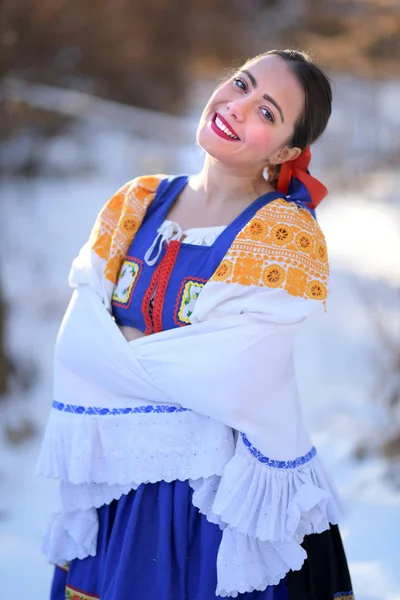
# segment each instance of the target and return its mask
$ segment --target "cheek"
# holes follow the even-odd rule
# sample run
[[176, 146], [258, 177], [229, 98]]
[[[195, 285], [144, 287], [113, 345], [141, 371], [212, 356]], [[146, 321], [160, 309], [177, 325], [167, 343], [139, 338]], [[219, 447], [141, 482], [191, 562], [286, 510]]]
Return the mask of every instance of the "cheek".
[[266, 125], [265, 127], [256, 127], [249, 131], [246, 137], [246, 142], [258, 153], [266, 154], [273, 149], [274, 145], [275, 137], [276, 137], [273, 128]]
[[207, 114], [214, 110], [216, 105], [220, 104], [222, 100], [222, 96], [221, 89], [218, 89], [212, 94], [203, 110], [203, 115]]
[[209, 100], [204, 108], [199, 121], [197, 132], [197, 137], [198, 137], [202, 130], [210, 119], [210, 116], [212, 112], [212, 107], [214, 103], [214, 101], [215, 93]]

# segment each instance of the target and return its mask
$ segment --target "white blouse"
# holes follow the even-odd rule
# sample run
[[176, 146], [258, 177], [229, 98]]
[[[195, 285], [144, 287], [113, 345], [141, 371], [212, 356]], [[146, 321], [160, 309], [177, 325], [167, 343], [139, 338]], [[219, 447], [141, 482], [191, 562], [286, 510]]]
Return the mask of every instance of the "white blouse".
[[[305, 535], [329, 530], [329, 523], [336, 524], [341, 516], [340, 502], [309, 437], [301, 412], [293, 352], [295, 338], [309, 314], [323, 308], [322, 302], [313, 302], [309, 297], [291, 294], [282, 286], [269, 285], [258, 275], [240, 279], [215, 278], [205, 282], [190, 318], [191, 326], [174, 328], [127, 342], [108, 313], [113, 285], [105, 276], [106, 261], [88, 243], [74, 262], [69, 280], [75, 290], [58, 336], [55, 357], [53, 405], [38, 465], [40, 475], [61, 479], [59, 511], [54, 512], [43, 546], [49, 561], [57, 564], [96, 555], [99, 522], [96, 509], [147, 482], [188, 480], [193, 490], [192, 502], [210, 522], [218, 524], [223, 531], [217, 559], [217, 595], [233, 597], [277, 584], [291, 570], [299, 570], [307, 557], [301, 543]], [[177, 223], [164, 220], [144, 258], [149, 265], [156, 264], [165, 241], [177, 240], [187, 244], [210, 246], [225, 227], [181, 229]], [[264, 269], [273, 266], [282, 256], [277, 245], [269, 241], [260, 253]], [[288, 227], [298, 217], [295, 206], [289, 206], [284, 216], [278, 210], [268, 215]], [[299, 227], [319, 242], [319, 232], [304, 218]], [[254, 251], [245, 247], [243, 271], [251, 271]], [[240, 432], [236, 440], [231, 430]]]
[[[157, 261], [160, 255], [164, 241], [171, 242], [169, 241], [176, 240], [186, 244], [206, 246], [211, 246], [226, 226], [219, 226], [192, 228], [184, 230], [180, 227], [178, 223], [169, 220], [165, 220], [157, 231], [157, 235], [145, 255], [145, 261], [149, 266], [153, 266]], [[152, 255], [157, 247], [156, 256]]]

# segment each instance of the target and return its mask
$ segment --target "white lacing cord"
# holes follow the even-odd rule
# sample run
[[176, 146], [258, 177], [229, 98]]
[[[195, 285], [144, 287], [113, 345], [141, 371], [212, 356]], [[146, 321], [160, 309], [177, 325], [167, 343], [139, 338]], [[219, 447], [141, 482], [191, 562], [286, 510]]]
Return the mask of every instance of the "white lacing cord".
[[[144, 257], [145, 262], [149, 266], [153, 266], [157, 261], [161, 253], [164, 241], [168, 242], [174, 240], [179, 240], [183, 236], [183, 232], [181, 228], [177, 223], [170, 221], [165, 221], [160, 227], [157, 231], [157, 234], [152, 244], [147, 251]], [[157, 253], [152, 259], [151, 256], [158, 243], [158, 248]]]

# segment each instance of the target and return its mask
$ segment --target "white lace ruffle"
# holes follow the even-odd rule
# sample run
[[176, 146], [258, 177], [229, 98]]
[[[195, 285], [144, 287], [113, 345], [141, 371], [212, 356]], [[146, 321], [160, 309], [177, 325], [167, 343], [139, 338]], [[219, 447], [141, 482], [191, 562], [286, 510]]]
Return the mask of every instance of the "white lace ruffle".
[[299, 570], [302, 566], [307, 555], [304, 549], [296, 542], [264, 542], [238, 533], [226, 527], [223, 533], [218, 553], [217, 563], [218, 580], [216, 594], [223, 597], [236, 597], [242, 593], [265, 590], [267, 586], [276, 585], [285, 577], [289, 570]]
[[100, 508], [101, 506], [110, 504], [114, 500], [119, 500], [122, 496], [127, 494], [132, 490], [138, 489], [140, 482], [134, 482], [123, 485], [115, 485], [88, 483], [76, 484], [72, 484], [68, 482], [60, 481], [60, 490], [61, 504], [64, 511], [69, 512], [79, 510], [88, 510], [92, 508]]
[[37, 466], [38, 473], [44, 477], [56, 478], [75, 484], [95, 483], [108, 485], [103, 487], [108, 492], [108, 486], [124, 486], [132, 489], [136, 485], [149, 482], [195, 479], [221, 473], [234, 452], [235, 444], [231, 428], [191, 411], [168, 413], [139, 413], [109, 416], [70, 414], [63, 413], [53, 408], [48, 424]]
[[194, 490], [193, 503], [211, 522], [229, 526], [241, 533], [263, 541], [302, 541], [305, 535], [321, 532], [329, 528], [329, 523], [337, 523], [342, 513], [337, 493], [327, 476], [323, 467], [317, 456], [297, 468], [276, 468], [264, 464], [252, 456], [239, 437], [235, 454], [225, 467], [222, 477], [217, 476], [190, 482]]
[[291, 570], [300, 569], [307, 555], [300, 545], [305, 535], [329, 530], [329, 523], [337, 524], [342, 512], [335, 488], [331, 484], [319, 459], [315, 456], [305, 463], [293, 468], [279, 468], [266, 465], [252, 456], [239, 437], [235, 455], [226, 466], [222, 475], [190, 482], [193, 489], [193, 504], [204, 514], [210, 522], [218, 524], [224, 531], [218, 555], [218, 594], [222, 596], [235, 596], [246, 591], [263, 590], [269, 585], [275, 585]]
[[50, 564], [58, 564], [62, 565], [66, 562], [76, 558], [83, 559], [87, 557], [96, 555], [98, 529], [99, 528], [97, 511], [94, 508], [84, 511], [61, 512], [53, 513], [46, 533], [43, 540], [42, 550]]
[[[42, 549], [52, 564], [96, 554], [98, 523], [96, 508], [119, 498], [142, 483], [189, 479], [193, 490], [193, 503], [211, 522], [219, 525], [223, 531], [217, 559], [218, 595], [234, 597], [241, 593], [264, 589], [270, 585], [275, 585], [291, 570], [300, 569], [307, 555], [300, 545], [305, 535], [322, 532], [339, 521], [341, 510], [337, 494], [317, 456], [299, 462], [292, 468], [271, 466], [257, 459], [239, 437], [235, 448], [232, 430], [215, 422], [199, 415], [188, 411], [182, 413], [125, 415], [108, 417], [107, 435], [103, 435], [101, 415], [76, 420], [76, 430], [70, 425], [63, 431], [64, 419], [57, 419], [57, 413], [49, 430], [45, 458], [40, 465], [41, 473], [53, 477], [61, 477], [61, 511], [54, 514]], [[163, 440], [156, 451], [151, 441], [155, 435]], [[120, 456], [124, 456], [124, 469], [119, 466]]]

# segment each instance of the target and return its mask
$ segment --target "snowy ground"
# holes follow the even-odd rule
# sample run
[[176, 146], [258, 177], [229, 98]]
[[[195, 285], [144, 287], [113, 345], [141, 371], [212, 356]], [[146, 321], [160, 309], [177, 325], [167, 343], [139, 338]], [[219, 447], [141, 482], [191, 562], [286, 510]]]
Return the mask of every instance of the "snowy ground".
[[[98, 210], [114, 190], [136, 174], [154, 172], [192, 172], [200, 163], [199, 151], [193, 147], [165, 148], [111, 129], [109, 125], [78, 122], [68, 134], [53, 142], [47, 149], [47, 174], [34, 180], [4, 180], [0, 244], [0, 270], [10, 308], [8, 334], [12, 353], [26, 364], [35, 364], [38, 372], [33, 387], [25, 394], [15, 391], [1, 409], [1, 423], [18, 423], [25, 417], [35, 422], [40, 435], [14, 448], [0, 439], [0, 580], [3, 593], [14, 600], [47, 597], [51, 573], [40, 552], [40, 542], [55, 495], [54, 482], [38, 480], [34, 474], [34, 465], [51, 400], [51, 367], [53, 347], [60, 319], [69, 297], [66, 279], [71, 261], [86, 238]], [[298, 342], [298, 367], [301, 391], [315, 442], [342, 493], [347, 513], [342, 532], [358, 600], [400, 600], [400, 494], [386, 479], [386, 464], [376, 458], [359, 463], [350, 456], [359, 441], [374, 435], [387, 426], [385, 414], [373, 397], [386, 357], [375, 327], [376, 314], [383, 305], [394, 328], [399, 326], [399, 308], [395, 288], [399, 286], [400, 226], [400, 198], [395, 195], [400, 183], [393, 173], [387, 172], [369, 180], [367, 189], [354, 193], [334, 191], [319, 209], [319, 219], [327, 236], [333, 270], [332, 291], [327, 314], [310, 322]], [[52, 167], [67, 167], [70, 172], [80, 171], [81, 177], [51, 178]]]

